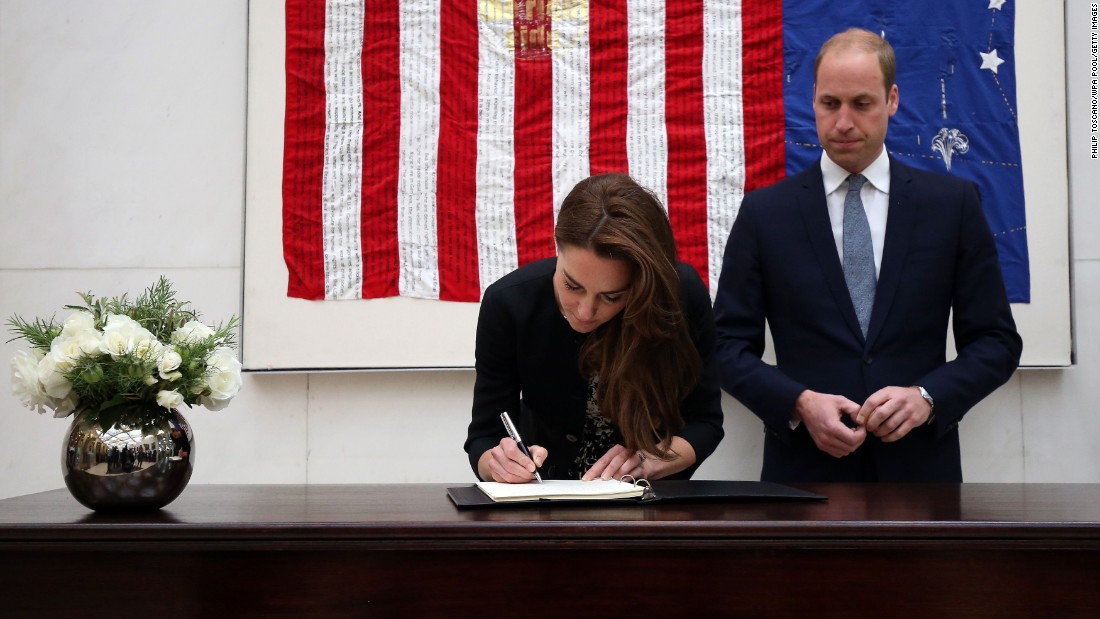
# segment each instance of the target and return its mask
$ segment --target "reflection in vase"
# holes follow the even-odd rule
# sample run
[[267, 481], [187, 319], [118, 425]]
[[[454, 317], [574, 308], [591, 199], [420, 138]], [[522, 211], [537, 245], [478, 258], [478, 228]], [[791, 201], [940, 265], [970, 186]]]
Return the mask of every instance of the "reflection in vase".
[[166, 411], [151, 425], [135, 428], [121, 423], [104, 430], [80, 414], [75, 418], [66, 437], [62, 455], [62, 471], [67, 488], [81, 504], [98, 511], [126, 511], [159, 509], [178, 497], [188, 483], [193, 470], [193, 434], [189, 424], [178, 410]]

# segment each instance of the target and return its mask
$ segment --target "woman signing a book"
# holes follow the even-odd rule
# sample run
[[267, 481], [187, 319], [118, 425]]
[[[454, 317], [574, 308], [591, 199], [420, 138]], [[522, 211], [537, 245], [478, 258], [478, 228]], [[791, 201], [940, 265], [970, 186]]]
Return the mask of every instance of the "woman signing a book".
[[[686, 478], [712, 453], [723, 436], [719, 386], [715, 362], [715, 331], [709, 294], [696, 270], [678, 261], [670, 220], [656, 197], [625, 174], [602, 174], [580, 181], [562, 202], [555, 230], [557, 257], [528, 263], [489, 286], [483, 296], [476, 333], [476, 372], [472, 416], [464, 448], [480, 480], [519, 483], [534, 480], [536, 469], [543, 479]], [[502, 425], [501, 412], [508, 412], [532, 458], [528, 458]]]

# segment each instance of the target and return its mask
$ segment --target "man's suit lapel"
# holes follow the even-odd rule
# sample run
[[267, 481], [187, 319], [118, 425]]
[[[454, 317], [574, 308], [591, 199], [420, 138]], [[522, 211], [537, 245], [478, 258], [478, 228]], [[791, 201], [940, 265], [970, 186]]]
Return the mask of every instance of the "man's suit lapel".
[[801, 214], [816, 260], [822, 271], [825, 281], [846, 324], [856, 337], [862, 339], [862, 334], [846, 282], [831, 227], [820, 166], [815, 164], [801, 174], [800, 185], [801, 193], [798, 197], [798, 209]]
[[874, 341], [891, 309], [901, 278], [902, 270], [915, 228], [917, 209], [917, 205], [911, 195], [912, 176], [909, 169], [891, 157], [890, 170], [891, 175], [887, 227], [885, 235], [883, 253], [876, 291], [876, 295], [868, 330], [868, 342]]

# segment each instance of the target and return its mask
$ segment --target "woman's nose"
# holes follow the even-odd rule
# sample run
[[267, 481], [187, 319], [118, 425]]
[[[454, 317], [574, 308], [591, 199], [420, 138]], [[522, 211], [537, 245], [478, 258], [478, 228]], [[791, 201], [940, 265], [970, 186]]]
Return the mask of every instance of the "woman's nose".
[[596, 303], [594, 299], [586, 299], [581, 300], [578, 304], [577, 311], [578, 318], [586, 321], [591, 320], [595, 317], [596, 311]]

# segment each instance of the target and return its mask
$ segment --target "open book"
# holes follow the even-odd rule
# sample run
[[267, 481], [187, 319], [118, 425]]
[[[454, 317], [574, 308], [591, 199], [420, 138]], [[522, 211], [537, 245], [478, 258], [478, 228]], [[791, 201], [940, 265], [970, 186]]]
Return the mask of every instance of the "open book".
[[546, 480], [541, 483], [535, 482], [520, 484], [513, 484], [494, 482], [477, 482], [476, 486], [495, 502], [544, 500], [614, 499], [642, 497], [648, 485], [644, 480], [637, 484], [626, 481], [597, 479], [589, 481], [571, 480]]
[[629, 476], [623, 481], [595, 481], [546, 480], [542, 483], [508, 484], [493, 482], [479, 482], [466, 486], [446, 488], [448, 496], [458, 508], [469, 508], [499, 506], [519, 506], [552, 502], [564, 505], [633, 505], [659, 503], [674, 503], [765, 501], [824, 501], [825, 496], [771, 482], [724, 480], [657, 480], [652, 482], [642, 479], [633, 484]]

